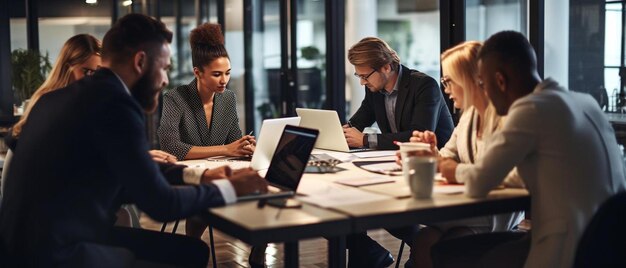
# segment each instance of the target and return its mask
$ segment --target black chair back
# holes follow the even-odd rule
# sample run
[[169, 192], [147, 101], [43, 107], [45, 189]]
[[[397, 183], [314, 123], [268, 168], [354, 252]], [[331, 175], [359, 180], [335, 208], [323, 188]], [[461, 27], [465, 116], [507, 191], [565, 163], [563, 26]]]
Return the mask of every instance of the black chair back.
[[626, 267], [626, 192], [622, 192], [612, 197], [601, 206], [592, 219], [579, 242], [574, 267]]

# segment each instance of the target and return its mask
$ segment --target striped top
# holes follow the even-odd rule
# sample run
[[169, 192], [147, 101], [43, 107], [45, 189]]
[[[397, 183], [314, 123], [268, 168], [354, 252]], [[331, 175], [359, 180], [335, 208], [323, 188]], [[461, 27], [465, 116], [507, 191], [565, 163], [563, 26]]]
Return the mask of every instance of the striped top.
[[192, 146], [214, 146], [228, 144], [233, 142], [242, 137], [236, 109], [236, 100], [234, 92], [227, 89], [222, 93], [215, 93], [214, 98], [213, 110], [211, 118], [211, 126], [207, 125], [206, 115], [197, 88], [197, 80], [195, 79], [187, 85], [183, 85], [167, 92], [163, 98], [163, 107], [158, 134], [161, 149], [176, 156], [180, 160], [184, 159]]

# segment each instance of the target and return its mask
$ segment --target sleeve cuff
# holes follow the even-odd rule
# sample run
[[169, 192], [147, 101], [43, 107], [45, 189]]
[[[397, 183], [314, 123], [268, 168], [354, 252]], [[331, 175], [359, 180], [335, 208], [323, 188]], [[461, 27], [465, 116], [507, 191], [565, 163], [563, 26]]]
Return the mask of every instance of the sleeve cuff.
[[469, 164], [459, 164], [455, 173], [458, 182], [465, 183], [466, 195], [473, 198], [480, 198], [484, 197], [488, 194], [491, 189], [487, 189], [480, 181], [477, 181], [476, 177], [471, 174], [472, 173], [473, 165]]
[[369, 145], [368, 147], [374, 149], [378, 148], [377, 147], [377, 134], [366, 134], [367, 136], [368, 141]]
[[470, 166], [467, 164], [459, 163], [456, 168], [455, 173], [455, 177], [457, 182], [463, 184], [465, 184], [467, 180], [467, 171], [466, 171]]
[[184, 168], [183, 171], [183, 180], [185, 184], [189, 184], [196, 185], [200, 184], [201, 178], [206, 168]]
[[228, 179], [220, 179], [216, 180], [213, 180], [212, 183], [217, 186], [223, 197], [225, 204], [230, 204], [234, 203], [237, 199], [237, 197], [234, 188]]

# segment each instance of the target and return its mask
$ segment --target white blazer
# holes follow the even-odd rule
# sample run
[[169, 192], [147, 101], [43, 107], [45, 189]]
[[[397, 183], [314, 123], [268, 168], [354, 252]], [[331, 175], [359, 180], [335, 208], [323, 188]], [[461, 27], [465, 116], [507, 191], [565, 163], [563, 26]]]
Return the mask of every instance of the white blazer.
[[546, 79], [535, 88], [534, 92], [514, 102], [509, 111], [508, 117], [501, 131], [494, 135], [484, 156], [474, 165], [459, 164], [456, 174], [463, 174], [469, 196], [477, 197], [484, 196], [492, 189], [499, 184], [512, 167], [516, 166], [531, 196], [531, 209], [533, 225], [531, 236], [531, 246], [525, 267], [572, 267], [578, 242], [585, 228], [599, 206], [611, 196], [626, 189], [624, 163], [611, 125], [595, 100], [586, 94], [569, 92], [550, 79]]
[[[482, 123], [482, 138], [479, 138], [477, 134], [478, 120], [478, 111], [472, 106], [465, 110], [462, 115], [449, 140], [439, 152], [440, 156], [453, 159], [460, 163], [465, 163], [474, 164], [476, 160], [484, 155], [485, 148], [492, 136], [501, 127], [502, 117], [496, 115], [494, 107], [490, 105], [481, 119]], [[523, 212], [515, 212], [496, 215], [478, 217], [432, 224], [442, 230], [446, 230], [458, 226], [481, 227], [488, 227], [492, 232], [505, 231], [509, 231], [519, 223], [523, 218]], [[505, 179], [505, 184], [510, 187], [524, 188], [524, 186], [514, 168]]]

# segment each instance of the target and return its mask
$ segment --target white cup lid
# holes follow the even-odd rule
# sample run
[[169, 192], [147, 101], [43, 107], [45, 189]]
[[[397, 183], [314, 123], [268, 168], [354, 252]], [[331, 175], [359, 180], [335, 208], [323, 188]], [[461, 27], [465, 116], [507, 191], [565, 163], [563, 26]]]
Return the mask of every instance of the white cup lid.
[[419, 150], [430, 150], [431, 148], [429, 143], [419, 142], [397, 142], [399, 143], [395, 143], [400, 147], [400, 152], [407, 152]]

